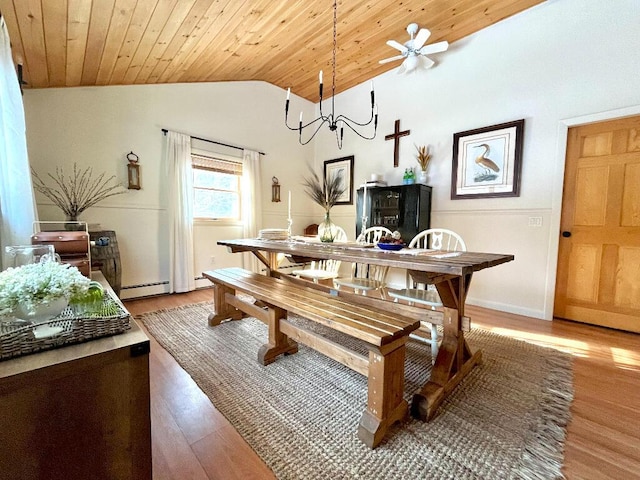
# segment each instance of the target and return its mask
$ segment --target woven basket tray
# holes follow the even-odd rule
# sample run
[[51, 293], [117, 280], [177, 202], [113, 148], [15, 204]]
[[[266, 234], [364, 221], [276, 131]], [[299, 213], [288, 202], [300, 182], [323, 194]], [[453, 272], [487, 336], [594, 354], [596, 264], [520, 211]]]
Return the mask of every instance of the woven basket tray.
[[94, 309], [95, 313], [78, 315], [70, 306], [66, 307], [61, 314], [50, 320], [36, 325], [26, 324], [11, 317], [0, 317], [0, 360], [2, 360], [74, 343], [84, 342], [95, 338], [122, 333], [130, 328], [130, 317], [127, 311], [123, 309], [119, 303], [112, 298], [110, 293], [105, 291], [102, 303], [98, 308]]

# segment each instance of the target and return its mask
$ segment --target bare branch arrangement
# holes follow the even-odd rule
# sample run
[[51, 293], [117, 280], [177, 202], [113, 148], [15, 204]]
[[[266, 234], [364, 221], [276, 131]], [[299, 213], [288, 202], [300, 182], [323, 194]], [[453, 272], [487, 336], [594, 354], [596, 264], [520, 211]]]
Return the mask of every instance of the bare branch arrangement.
[[304, 177], [303, 182], [305, 187], [305, 191], [313, 201], [324, 208], [328, 212], [339, 200], [346, 190], [342, 177], [342, 172], [340, 171], [335, 175], [330, 178], [325, 178], [322, 183], [317, 174], [311, 169], [311, 177]]
[[117, 176], [113, 175], [105, 180], [105, 172], [94, 178], [92, 166], [82, 170], [74, 163], [72, 175], [65, 176], [63, 168], [57, 166], [55, 174], [46, 174], [54, 182], [54, 186], [48, 186], [32, 168], [34, 188], [48, 198], [57, 206], [62, 209], [66, 216], [74, 219], [88, 208], [109, 197], [128, 192], [122, 184], [114, 183]]

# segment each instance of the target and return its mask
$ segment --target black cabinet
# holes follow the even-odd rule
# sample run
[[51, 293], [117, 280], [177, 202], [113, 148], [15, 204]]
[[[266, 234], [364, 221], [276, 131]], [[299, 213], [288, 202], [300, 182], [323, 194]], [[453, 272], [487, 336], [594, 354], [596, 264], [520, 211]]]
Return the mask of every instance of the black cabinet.
[[[420, 184], [367, 188], [366, 209], [367, 227], [376, 226], [385, 226], [392, 231], [399, 230], [404, 240], [408, 242], [419, 232], [430, 228], [431, 204], [431, 187]], [[356, 235], [360, 235], [362, 228], [363, 196], [363, 187], [357, 190], [356, 208], [357, 212], [356, 225]]]

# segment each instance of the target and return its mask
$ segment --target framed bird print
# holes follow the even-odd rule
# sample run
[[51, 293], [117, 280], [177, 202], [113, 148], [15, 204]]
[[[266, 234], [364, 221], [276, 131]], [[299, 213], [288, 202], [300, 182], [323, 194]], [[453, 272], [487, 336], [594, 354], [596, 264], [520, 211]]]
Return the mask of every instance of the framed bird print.
[[453, 155], [451, 199], [485, 198], [519, 196], [524, 124], [524, 119], [457, 133], [453, 137]]

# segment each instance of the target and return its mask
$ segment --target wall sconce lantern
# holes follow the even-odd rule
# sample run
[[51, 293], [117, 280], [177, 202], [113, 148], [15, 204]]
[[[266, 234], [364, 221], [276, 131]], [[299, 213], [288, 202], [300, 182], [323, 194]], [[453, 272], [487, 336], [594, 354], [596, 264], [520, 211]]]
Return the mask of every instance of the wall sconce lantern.
[[139, 157], [131, 151], [127, 156], [128, 163], [127, 167], [128, 175], [128, 189], [134, 189], [139, 190], [141, 189], [140, 180], [140, 172], [138, 163]]
[[273, 178], [272, 176], [272, 202], [279, 202], [281, 201], [280, 194], [280, 186], [278, 178], [274, 176]]

